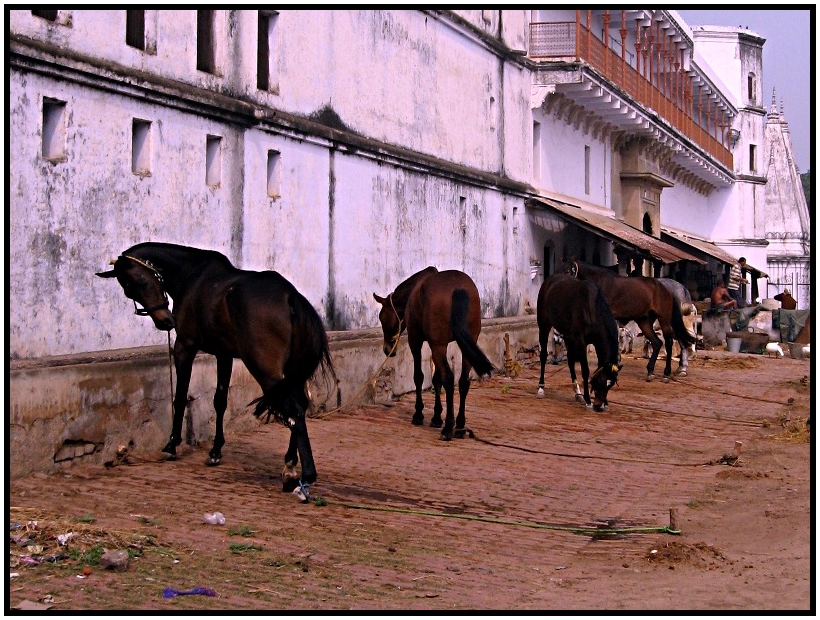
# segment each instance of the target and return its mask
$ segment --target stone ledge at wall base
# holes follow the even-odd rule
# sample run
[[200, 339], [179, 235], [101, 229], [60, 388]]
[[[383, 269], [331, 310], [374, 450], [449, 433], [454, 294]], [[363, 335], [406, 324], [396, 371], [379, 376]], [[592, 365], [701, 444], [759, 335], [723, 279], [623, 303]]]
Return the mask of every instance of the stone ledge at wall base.
[[[168, 346], [162, 345], [9, 362], [8, 476], [15, 478], [35, 473], [55, 473], [79, 465], [100, 465], [116, 459], [118, 451], [124, 446], [133, 452], [158, 452], [170, 436], [172, 414]], [[403, 333], [396, 356], [385, 361], [381, 328], [327, 333], [338, 382], [334, 385], [319, 376], [310, 386], [314, 404], [309, 416], [343, 406], [391, 401], [396, 397], [414, 390], [412, 359]], [[195, 361], [189, 391], [189, 402], [183, 425], [183, 443], [210, 447], [214, 435], [215, 415], [212, 404], [216, 381], [215, 357], [200, 352]], [[520, 361], [532, 361], [532, 352], [539, 342], [536, 316], [526, 316], [484, 320], [479, 343], [500, 374], [504, 372], [505, 334], [509, 334], [511, 355]], [[228, 445], [232, 434], [254, 428], [260, 424], [247, 405], [262, 392], [240, 360], [235, 360], [224, 425]], [[284, 427], [281, 444], [263, 458], [281, 459], [288, 445]], [[447, 352], [457, 374], [461, 355], [453, 342]], [[430, 385], [429, 348], [423, 347], [425, 387]]]

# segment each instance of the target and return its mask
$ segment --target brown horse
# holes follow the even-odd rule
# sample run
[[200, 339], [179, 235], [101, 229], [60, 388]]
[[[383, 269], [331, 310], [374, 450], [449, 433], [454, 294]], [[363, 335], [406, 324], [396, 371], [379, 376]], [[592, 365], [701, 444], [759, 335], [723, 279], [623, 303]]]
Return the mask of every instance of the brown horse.
[[[652, 344], [653, 350], [647, 366], [647, 381], [654, 379], [654, 369], [662, 344], [666, 346], [666, 361], [663, 380], [668, 381], [671, 373], [673, 338], [678, 340], [682, 349], [693, 344], [694, 338], [688, 331], [683, 321], [680, 306], [671, 292], [655, 278], [642, 276], [632, 277], [619, 276], [610, 269], [595, 266], [573, 260], [563, 263], [557, 271], [582, 280], [592, 280], [600, 287], [617, 321], [625, 324], [631, 320], [635, 321], [644, 335]], [[653, 322], [658, 320], [664, 339], [663, 343], [653, 330]]]
[[[441, 438], [448, 441], [454, 436], [461, 439], [465, 433], [465, 404], [470, 385], [470, 369], [474, 368], [479, 375], [489, 375], [494, 367], [476, 343], [481, 330], [481, 309], [478, 291], [472, 279], [463, 272], [455, 270], [439, 271], [432, 265], [408, 278], [385, 298], [374, 293], [374, 298], [382, 307], [379, 315], [384, 337], [383, 352], [389, 356], [394, 356], [400, 334], [407, 328], [408, 342], [413, 357], [416, 394], [415, 413], [412, 419], [414, 426], [423, 424], [422, 386], [424, 378], [421, 354], [423, 342], [428, 342], [435, 368], [432, 380], [435, 394], [435, 402], [430, 427], [442, 428], [440, 387], [445, 387], [447, 410]], [[454, 374], [447, 361], [447, 345], [454, 340], [462, 352], [461, 372], [458, 385], [460, 399], [458, 415], [454, 421]]]
[[[616, 384], [619, 370], [623, 367], [619, 362], [618, 325], [599, 287], [593, 281], [582, 281], [560, 272], [548, 277], [540, 288], [537, 303], [537, 318], [539, 329], [541, 371], [539, 381], [538, 397], [544, 397], [544, 370], [548, 355], [547, 348], [550, 331], [553, 327], [563, 334], [571, 377], [577, 400], [582, 401], [596, 411], [602, 411], [608, 408], [607, 395], [610, 388]], [[599, 366], [590, 379], [587, 352], [588, 344], [594, 345]], [[580, 363], [584, 389], [582, 398], [578, 384], [575, 369], [576, 362]], [[594, 400], [590, 400], [590, 384], [593, 390]]]
[[[315, 309], [282, 275], [273, 271], [246, 271], [235, 268], [225, 256], [218, 252], [165, 243], [142, 243], [129, 248], [114, 261], [112, 270], [95, 274], [103, 278], [116, 277], [127, 297], [133, 300], [136, 314], [151, 317], [157, 329], [168, 331], [175, 329], [174, 358], [177, 382], [173, 404], [174, 411], [171, 436], [163, 452], [176, 457], [176, 448], [181, 442], [182, 423], [194, 359], [199, 350], [214, 355], [217, 363], [217, 384], [213, 400], [216, 416], [215, 439], [206, 464], [217, 465], [222, 460], [221, 449], [224, 444], [223, 421], [234, 358], [240, 358], [263, 391], [263, 395], [251, 403], [256, 405], [255, 416], [271, 415], [290, 429], [290, 442], [285, 458], [283, 491], [299, 490], [303, 501], [309, 498], [308, 488], [317, 477], [305, 420], [305, 413], [309, 405], [307, 381], [320, 369], [334, 373], [325, 329]], [[297, 479], [295, 468], [300, 456], [302, 463], [301, 479]], [[170, 310], [167, 295], [174, 300], [174, 308]]]

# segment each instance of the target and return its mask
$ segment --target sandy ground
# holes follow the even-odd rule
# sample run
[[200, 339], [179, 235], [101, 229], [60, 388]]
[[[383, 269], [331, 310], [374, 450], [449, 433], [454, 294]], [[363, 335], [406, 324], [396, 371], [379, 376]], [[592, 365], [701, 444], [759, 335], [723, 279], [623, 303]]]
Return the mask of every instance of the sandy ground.
[[[628, 354], [607, 413], [595, 413], [573, 401], [566, 365], [547, 366], [547, 397], [536, 400], [537, 368], [526, 362], [515, 378], [500, 376], [474, 383], [467, 402], [467, 423], [475, 438], [441, 442], [438, 429], [411, 426], [412, 396], [388, 403], [348, 408], [308, 422], [319, 478], [307, 505], [281, 490], [280, 475], [288, 431], [272, 424], [238, 435], [228, 430], [222, 466], [205, 467], [208, 446], [185, 447], [178, 461], [161, 461], [158, 452], [136, 450], [113, 467], [76, 467], [56, 476], [37, 475], [8, 482], [8, 509], [12, 535], [6, 609], [32, 605], [55, 610], [121, 609], [171, 612], [179, 610], [497, 610], [814, 610], [811, 448], [805, 422], [810, 410], [810, 361], [700, 350], [686, 379], [645, 382], [645, 360]], [[113, 549], [131, 550], [127, 571], [106, 570], [99, 565], [99, 553]], [[200, 586], [216, 594], [163, 597], [164, 589], [188, 590]], [[206, 525], [203, 513], [222, 512], [225, 525]], [[62, 547], [54, 536], [70, 532], [75, 535]], [[432, 393], [427, 393], [426, 423], [432, 414]], [[26, 458], [10, 447], [10, 458]]]

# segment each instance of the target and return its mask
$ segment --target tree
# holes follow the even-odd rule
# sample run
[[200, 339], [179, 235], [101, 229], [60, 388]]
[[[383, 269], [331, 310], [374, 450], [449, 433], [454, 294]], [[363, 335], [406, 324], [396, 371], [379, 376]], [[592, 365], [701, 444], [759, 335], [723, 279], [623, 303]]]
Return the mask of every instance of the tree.
[[807, 201], [807, 205], [811, 205], [811, 170], [801, 174], [800, 176], [804, 193]]

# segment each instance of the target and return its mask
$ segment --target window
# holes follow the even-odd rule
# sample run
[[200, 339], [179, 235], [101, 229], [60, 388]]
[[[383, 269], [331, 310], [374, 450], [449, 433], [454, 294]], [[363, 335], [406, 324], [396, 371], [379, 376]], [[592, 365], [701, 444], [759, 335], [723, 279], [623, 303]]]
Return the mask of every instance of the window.
[[35, 16], [53, 22], [57, 20], [57, 10], [32, 10], [31, 13]]
[[219, 187], [221, 184], [221, 149], [222, 137], [218, 136], [208, 135], [206, 138], [206, 184], [211, 187]]
[[268, 196], [275, 199], [281, 196], [281, 156], [279, 152], [274, 150], [269, 150], [267, 157], [267, 190]]
[[214, 10], [197, 10], [197, 69], [209, 73], [214, 74], [216, 70], [215, 61]]
[[62, 161], [66, 159], [66, 102], [48, 98], [43, 98], [42, 151], [43, 159], [54, 161]]
[[585, 194], [590, 195], [590, 172], [591, 150], [589, 146], [585, 146], [584, 156], [585, 158], [584, 167], [585, 165]]
[[141, 50], [145, 50], [145, 10], [126, 10], [126, 43], [130, 46]]
[[756, 145], [749, 145], [749, 171], [754, 172], [757, 170], [756, 165]]
[[494, 97], [490, 97], [489, 102], [489, 118], [490, 130], [495, 132], [496, 126], [496, 102]]
[[756, 77], [754, 73], [749, 73], [748, 78], [748, 99], [749, 103], [756, 103]]
[[541, 124], [537, 122], [533, 122], [533, 177], [536, 182], [541, 182]]
[[142, 176], [150, 176], [151, 172], [151, 122], [144, 120], [135, 118], [132, 122], [132, 172], [137, 175]]
[[267, 11], [258, 11], [258, 39], [257, 62], [257, 89], [262, 90], [277, 90], [275, 80], [272, 75], [273, 63], [276, 52], [276, 24], [278, 20], [278, 13]]

